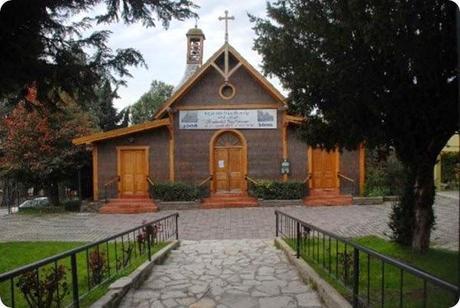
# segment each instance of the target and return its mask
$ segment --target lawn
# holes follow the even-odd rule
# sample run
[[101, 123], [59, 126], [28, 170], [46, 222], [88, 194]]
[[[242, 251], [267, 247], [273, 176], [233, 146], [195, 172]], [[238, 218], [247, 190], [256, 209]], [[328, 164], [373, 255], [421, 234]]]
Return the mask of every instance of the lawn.
[[[427, 307], [452, 307], [455, 303], [452, 295], [448, 292], [428, 283], [425, 296], [424, 291], [424, 285], [422, 280], [407, 272], [403, 273], [402, 286], [401, 290], [401, 269], [386, 263], [383, 267], [381, 261], [364, 253], [360, 253], [360, 272], [359, 295], [363, 303], [368, 304], [372, 307], [399, 307], [401, 298], [405, 307], [423, 307], [423, 298], [427, 297]], [[301, 256], [325, 279], [332, 285], [346, 298], [351, 301], [351, 291], [353, 275], [353, 250], [349, 245], [345, 245], [332, 239], [319, 237], [315, 234], [302, 242]], [[385, 240], [374, 236], [361, 237], [353, 240], [358, 243], [386, 255], [400, 260], [449, 282], [454, 284], [458, 284], [458, 253], [439, 249], [431, 249], [424, 255], [415, 253], [409, 248], [401, 246], [394, 242]], [[291, 247], [295, 247], [295, 241], [288, 241]]]
[[[147, 259], [147, 255], [145, 249], [140, 255], [138, 246], [132, 238], [130, 242], [125, 239], [123, 244], [119, 241], [99, 245], [99, 255], [104, 260], [99, 281], [87, 261], [91, 259], [91, 253], [97, 249], [90, 249], [88, 252], [84, 251], [77, 254], [77, 264], [79, 293], [81, 300], [81, 307], [86, 307], [105, 294], [109, 285], [117, 279], [130, 273]], [[0, 273], [2, 273], [39, 260], [83, 245], [85, 243], [77, 242], [9, 242], [5, 243], [0, 243]], [[40, 269], [40, 280], [43, 281], [53, 268], [61, 266], [65, 266], [65, 275], [60, 282], [60, 295], [62, 299], [60, 303], [61, 306], [68, 306], [72, 301], [70, 258], [66, 258], [45, 266]], [[11, 281], [6, 281], [0, 284], [0, 296], [6, 305], [11, 305]], [[16, 307], [29, 307], [22, 292], [17, 286], [20, 278], [15, 278], [13, 285], [14, 285], [15, 303]], [[152, 255], [159, 250], [167, 245], [167, 243], [156, 243], [151, 250]]]

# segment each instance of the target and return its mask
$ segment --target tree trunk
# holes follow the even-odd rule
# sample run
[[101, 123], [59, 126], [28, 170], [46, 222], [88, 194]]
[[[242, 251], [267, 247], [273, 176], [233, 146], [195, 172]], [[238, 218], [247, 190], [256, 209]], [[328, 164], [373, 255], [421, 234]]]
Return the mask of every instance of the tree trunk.
[[59, 204], [59, 190], [57, 181], [55, 181], [53, 180], [47, 187], [46, 192], [47, 198], [48, 196], [49, 204], [52, 206], [58, 206]]
[[415, 222], [413, 230], [412, 248], [417, 251], [422, 253], [426, 252], [429, 247], [430, 241], [431, 230], [434, 223], [433, 207], [435, 192], [434, 180], [433, 173], [434, 163], [426, 162], [422, 162], [417, 169], [415, 179], [415, 201], [414, 208]]

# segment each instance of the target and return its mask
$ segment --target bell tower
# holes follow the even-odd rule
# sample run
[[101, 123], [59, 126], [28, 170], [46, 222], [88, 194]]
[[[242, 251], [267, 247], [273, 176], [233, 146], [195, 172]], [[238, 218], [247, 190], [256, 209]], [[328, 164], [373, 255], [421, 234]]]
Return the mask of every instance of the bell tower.
[[204, 34], [200, 28], [195, 27], [189, 30], [186, 35], [187, 39], [187, 57], [186, 61], [187, 65], [196, 65], [201, 66], [203, 58], [203, 45], [205, 38]]

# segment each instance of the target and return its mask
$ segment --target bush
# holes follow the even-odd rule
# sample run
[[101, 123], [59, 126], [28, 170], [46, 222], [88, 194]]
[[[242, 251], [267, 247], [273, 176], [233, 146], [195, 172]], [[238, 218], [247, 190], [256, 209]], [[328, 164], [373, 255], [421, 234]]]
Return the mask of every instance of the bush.
[[80, 212], [81, 204], [81, 200], [69, 200], [64, 202], [64, 207], [65, 211], [76, 212]]
[[400, 162], [396, 157], [394, 153], [392, 153], [384, 160], [380, 158], [377, 151], [369, 151], [367, 156], [366, 167], [365, 195], [370, 197], [392, 195], [401, 195], [403, 191], [405, 174], [404, 176], [404, 168]]
[[249, 191], [252, 196], [263, 199], [268, 200], [282, 200], [297, 199], [301, 199], [305, 196], [307, 192], [305, 183], [301, 182], [284, 182], [264, 180], [261, 180], [256, 182], [258, 184], [250, 183], [249, 186]]
[[201, 198], [204, 194], [204, 190], [194, 185], [178, 182], [174, 183], [156, 183], [153, 187], [153, 195], [155, 199], [159, 199], [163, 201], [193, 201]]

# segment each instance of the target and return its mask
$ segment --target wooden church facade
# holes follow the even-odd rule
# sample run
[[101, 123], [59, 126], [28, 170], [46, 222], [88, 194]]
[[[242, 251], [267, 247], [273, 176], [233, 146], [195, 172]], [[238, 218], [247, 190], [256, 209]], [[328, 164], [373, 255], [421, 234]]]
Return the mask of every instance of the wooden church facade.
[[[170, 99], [163, 104], [152, 120], [142, 124], [74, 139], [75, 144], [86, 144], [93, 152], [93, 187], [95, 200], [102, 198], [108, 188], [116, 198], [142, 199], [148, 197], [148, 181], [157, 182], [177, 181], [196, 184], [206, 181], [212, 196], [247, 196], [248, 184], [247, 178], [284, 181], [304, 181], [312, 195], [305, 200], [314, 202], [317, 195], [323, 198], [328, 195], [336, 197], [351, 192], [349, 188], [354, 187], [353, 193], [359, 193], [364, 184], [364, 150], [328, 152], [312, 148], [297, 138], [295, 130], [305, 119], [289, 114], [283, 96], [227, 42], [203, 65], [202, 56], [204, 36], [201, 30], [194, 28], [187, 33], [187, 68], [183, 81], [177, 86]], [[289, 174], [281, 174], [282, 162], [289, 162]]]

